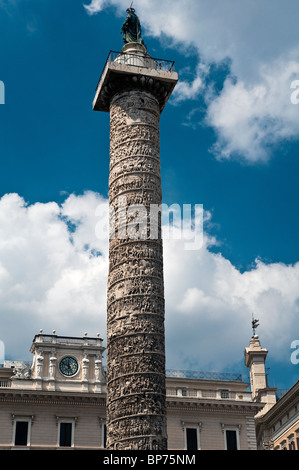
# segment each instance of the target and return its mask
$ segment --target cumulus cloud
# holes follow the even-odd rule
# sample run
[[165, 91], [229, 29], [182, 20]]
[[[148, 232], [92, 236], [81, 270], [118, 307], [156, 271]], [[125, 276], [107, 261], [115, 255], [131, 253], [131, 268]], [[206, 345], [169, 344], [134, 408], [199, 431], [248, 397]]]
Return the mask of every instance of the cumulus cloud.
[[[209, 72], [209, 68], [207, 64], [199, 63], [196, 68], [196, 72], [194, 77], [192, 77], [191, 81], [185, 80], [180, 79], [178, 82], [174, 91], [173, 100], [175, 104], [179, 103], [186, 100], [197, 100], [202, 93], [205, 86], [205, 78]], [[188, 71], [188, 72], [190, 76], [190, 71]]]
[[93, 14], [97, 13], [102, 10], [102, 8], [108, 5], [109, 5], [109, 1], [103, 0], [92, 0], [90, 4], [89, 5], [85, 5], [85, 7], [88, 13], [92, 15]]
[[195, 369], [221, 370], [242, 361], [242, 353], [249, 340], [251, 317], [253, 313], [260, 320], [260, 334], [263, 343], [271, 352], [271, 357], [277, 360], [288, 361], [290, 344], [294, 335], [293, 326], [298, 322], [298, 295], [299, 265], [266, 264], [257, 259], [251, 270], [242, 273], [227, 259], [220, 253], [214, 253], [208, 239], [199, 252], [188, 253], [180, 249], [177, 242], [175, 247], [171, 241], [165, 245], [165, 267], [169, 360], [174, 368], [176, 364], [181, 364], [181, 368], [185, 368], [191, 363]]
[[[188, 99], [195, 100], [201, 92], [207, 101], [207, 114], [205, 122], [216, 130], [217, 141], [212, 150], [218, 158], [239, 158], [249, 162], [264, 161], [270, 158], [272, 146], [287, 139], [298, 139], [299, 135], [298, 121], [299, 117], [299, 106], [291, 105], [290, 94], [291, 81], [299, 77], [299, 47], [297, 18], [299, 14], [299, 6], [297, 0], [288, 0], [283, 3], [279, 0], [250, 1], [218, 0], [182, 1], [176, 0], [139, 0], [137, 9], [146, 34], [156, 37], [167, 36], [170, 40], [167, 46], [179, 47], [183, 50], [190, 46], [197, 51], [199, 62], [192, 78], [187, 79], [182, 76], [173, 98], [178, 102]], [[206, 76], [206, 71], [210, 64], [220, 64], [229, 59], [230, 64], [230, 77], [226, 80], [224, 88], [217, 94], [212, 94]], [[124, 0], [92, 0], [86, 7], [87, 12], [94, 15], [109, 5], [116, 7], [117, 14], [124, 13], [129, 4]]]
[[207, 116], [207, 122], [215, 128], [220, 138], [213, 148], [218, 157], [226, 159], [236, 155], [251, 162], [266, 160], [270, 157], [268, 150], [271, 146], [284, 141], [298, 138], [299, 107], [291, 104], [291, 85], [295, 77], [299, 75], [299, 68], [298, 61], [282, 59], [270, 65], [260, 67], [260, 81], [251, 86], [240, 80], [235, 83], [230, 78], [226, 79], [222, 93], [210, 101]]
[[[46, 334], [55, 329], [57, 334], [82, 336], [86, 330], [91, 336], [100, 332], [106, 342], [106, 296], [108, 265], [108, 244], [105, 229], [99, 230], [107, 223], [108, 201], [97, 193], [87, 192], [81, 195], [69, 195], [63, 204], [51, 203], [27, 204], [18, 194], [6, 194], [0, 201], [0, 296], [1, 340], [5, 343], [7, 355], [15, 359], [30, 358], [28, 352], [32, 338], [42, 328]], [[167, 237], [164, 241], [167, 364], [169, 368], [190, 368], [204, 370], [216, 370], [230, 369], [242, 361], [244, 348], [248, 343], [251, 333], [251, 316], [253, 312], [261, 320], [260, 333], [263, 343], [271, 352], [271, 356], [283, 360], [289, 360], [289, 347], [294, 338], [293, 325], [298, 321], [298, 304], [299, 265], [267, 264], [257, 260], [252, 269], [242, 273], [219, 252], [220, 244], [215, 248], [218, 242], [205, 231], [200, 249], [188, 250], [183, 236]], [[210, 222], [210, 214], [205, 214], [204, 221]]]
[[6, 344], [6, 353], [23, 358], [30, 346], [31, 336], [39, 332], [40, 327], [50, 333], [55, 329], [58, 334], [82, 335], [86, 330], [91, 336], [105, 331], [107, 260], [107, 241], [96, 238], [95, 227], [99, 220], [95, 214], [96, 208], [108, 203], [97, 194], [88, 192], [81, 196], [70, 195], [61, 207], [53, 202], [45, 204], [37, 203], [29, 205], [18, 194], [6, 194], [0, 201], [0, 302], [1, 338]]

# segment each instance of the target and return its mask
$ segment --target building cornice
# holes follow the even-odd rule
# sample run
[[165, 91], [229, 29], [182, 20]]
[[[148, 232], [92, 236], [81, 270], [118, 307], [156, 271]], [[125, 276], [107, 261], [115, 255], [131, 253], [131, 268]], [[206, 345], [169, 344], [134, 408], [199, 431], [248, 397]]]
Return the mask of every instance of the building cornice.
[[269, 411], [262, 416], [256, 419], [257, 423], [261, 425], [271, 421], [273, 419], [277, 419], [281, 413], [283, 413], [285, 409], [289, 407], [296, 399], [296, 397], [298, 401], [299, 385], [299, 379], [274, 405]]
[[72, 393], [64, 392], [54, 393], [42, 391], [25, 391], [19, 390], [0, 390], [0, 402], [44, 404], [59, 405], [63, 404], [67, 406], [70, 405], [82, 406], [95, 405], [106, 406], [106, 394], [96, 394]]
[[198, 401], [183, 399], [185, 400], [179, 400], [171, 398], [167, 398], [167, 407], [170, 408], [180, 410], [189, 411], [201, 409], [206, 412], [217, 412], [221, 411], [227, 413], [232, 413], [247, 414], [248, 412], [256, 414], [260, 409], [264, 407], [264, 404], [252, 402], [246, 402], [238, 403], [231, 401], [226, 401], [196, 400]]

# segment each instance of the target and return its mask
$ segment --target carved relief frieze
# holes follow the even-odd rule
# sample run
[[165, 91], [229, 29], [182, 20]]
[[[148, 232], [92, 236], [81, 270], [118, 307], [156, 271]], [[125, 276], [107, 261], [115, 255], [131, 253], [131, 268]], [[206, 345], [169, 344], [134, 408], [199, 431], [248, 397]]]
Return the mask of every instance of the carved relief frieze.
[[[159, 132], [160, 104], [152, 94], [144, 91], [125, 91], [114, 94], [110, 107], [110, 165], [109, 188], [110, 217], [114, 230], [109, 242], [109, 268], [107, 302], [107, 438], [108, 448], [121, 449], [164, 449], [166, 444], [164, 310], [163, 254], [160, 219], [158, 221], [158, 239], [151, 239], [147, 218], [145, 226], [145, 237], [132, 239], [132, 232], [128, 232], [128, 227], [134, 225], [137, 209], [129, 212], [128, 208], [139, 205], [148, 209], [153, 204], [160, 205], [162, 201], [159, 150]], [[121, 203], [120, 197], [125, 198], [125, 208]]]

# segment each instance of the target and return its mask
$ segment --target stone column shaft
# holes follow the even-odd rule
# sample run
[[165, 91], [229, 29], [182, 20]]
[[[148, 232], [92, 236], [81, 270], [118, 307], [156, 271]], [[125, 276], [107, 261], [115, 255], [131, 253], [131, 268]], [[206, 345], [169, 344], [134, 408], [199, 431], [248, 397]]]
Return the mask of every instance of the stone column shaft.
[[162, 203], [160, 164], [160, 142], [159, 127], [160, 115], [178, 79], [177, 74], [172, 70], [166, 71], [161, 69], [161, 64], [148, 55], [145, 47], [139, 44], [127, 44], [120, 55], [113, 60], [108, 59], [98, 85], [93, 106], [95, 110], [110, 112], [110, 160], [109, 195], [111, 232], [109, 243], [109, 268], [107, 306], [107, 448], [118, 450], [167, 450], [166, 400], [165, 383], [165, 354], [163, 252], [161, 232], [161, 217], [157, 210]]
[[[122, 448], [167, 449], [165, 387], [164, 300], [163, 263], [161, 230], [157, 239], [150, 239], [150, 208], [152, 204], [162, 205], [159, 144], [159, 126], [160, 112], [158, 100], [147, 92], [136, 90], [120, 92], [112, 100], [110, 110], [110, 166], [109, 193], [110, 205], [113, 210], [114, 237], [110, 241], [110, 261], [108, 285], [107, 346], [107, 391], [108, 395], [107, 412], [108, 448]], [[143, 216], [145, 211], [137, 209], [140, 204], [147, 213], [144, 233], [134, 222], [134, 213]], [[123, 212], [129, 209], [132, 217], [130, 230], [130, 218]], [[120, 197], [125, 204], [120, 204]]]

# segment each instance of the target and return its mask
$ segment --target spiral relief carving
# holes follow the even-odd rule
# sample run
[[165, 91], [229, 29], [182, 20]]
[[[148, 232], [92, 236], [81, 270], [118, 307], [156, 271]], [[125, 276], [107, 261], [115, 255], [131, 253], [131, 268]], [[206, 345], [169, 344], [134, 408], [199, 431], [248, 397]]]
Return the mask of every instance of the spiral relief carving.
[[114, 236], [110, 238], [107, 313], [107, 447], [111, 449], [167, 449], [166, 426], [165, 380], [164, 307], [163, 256], [160, 221], [158, 216], [158, 239], [150, 238], [149, 219], [143, 233], [144, 237], [131, 237], [127, 230], [131, 219], [134, 223], [134, 213], [124, 218], [124, 206], [120, 204], [120, 197], [125, 198], [126, 207], [141, 205], [147, 210], [153, 204], [161, 205], [162, 200], [160, 168], [159, 131], [160, 105], [156, 97], [147, 91], [131, 90], [117, 93], [111, 100], [110, 109], [110, 160], [109, 197]]

